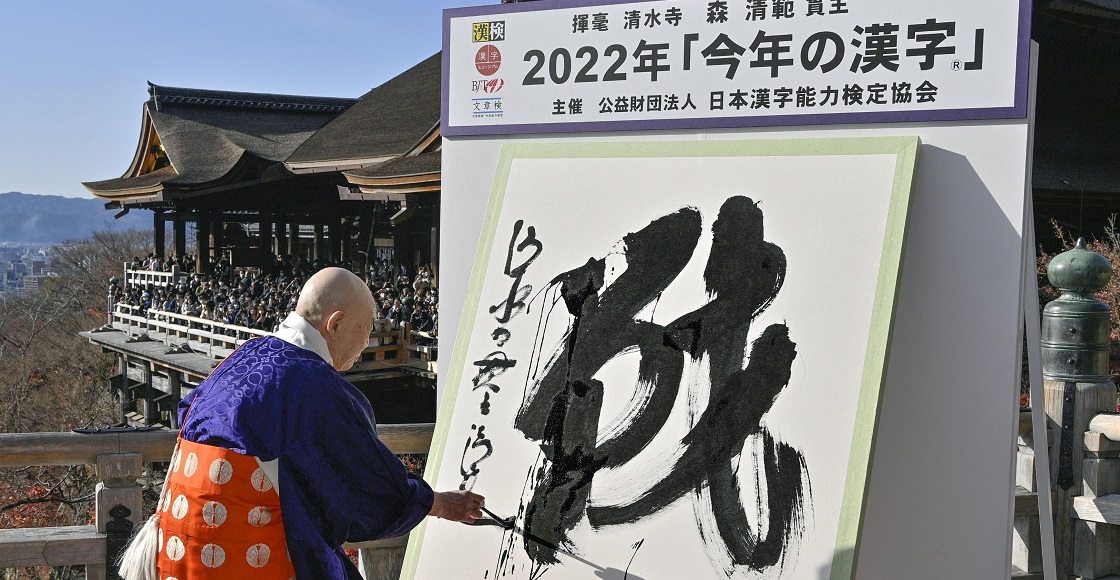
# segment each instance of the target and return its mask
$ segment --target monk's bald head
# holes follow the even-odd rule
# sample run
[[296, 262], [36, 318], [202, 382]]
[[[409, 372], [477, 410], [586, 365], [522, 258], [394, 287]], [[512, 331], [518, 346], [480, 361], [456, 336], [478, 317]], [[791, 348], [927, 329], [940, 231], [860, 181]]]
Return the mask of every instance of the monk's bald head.
[[301, 290], [295, 311], [312, 325], [318, 328], [335, 312], [345, 312], [355, 316], [373, 307], [373, 297], [368, 287], [357, 275], [343, 268], [332, 267], [321, 270], [309, 278]]

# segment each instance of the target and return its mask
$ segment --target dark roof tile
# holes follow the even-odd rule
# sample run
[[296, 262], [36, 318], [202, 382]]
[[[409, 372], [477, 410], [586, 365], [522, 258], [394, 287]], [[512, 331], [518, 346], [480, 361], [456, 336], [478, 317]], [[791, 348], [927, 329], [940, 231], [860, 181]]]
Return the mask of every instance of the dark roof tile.
[[88, 182], [83, 185], [95, 193], [110, 193], [151, 187], [156, 185], [188, 187], [211, 184], [225, 177], [243, 161], [253, 159], [275, 163], [282, 162], [307, 139], [356, 100], [172, 88], [150, 85], [151, 98], [145, 104], [145, 114], [150, 117], [173, 169], [167, 168], [140, 176]]
[[440, 97], [441, 59], [438, 53], [362, 96], [357, 103], [321, 129], [296, 149], [286, 162], [304, 164], [320, 162], [326, 166], [335, 161], [369, 159], [406, 153], [438, 125], [440, 118]]
[[404, 177], [420, 175], [436, 174], [441, 172], [441, 151], [432, 151], [413, 156], [398, 158], [383, 164], [344, 172], [344, 175], [362, 178], [385, 178]]

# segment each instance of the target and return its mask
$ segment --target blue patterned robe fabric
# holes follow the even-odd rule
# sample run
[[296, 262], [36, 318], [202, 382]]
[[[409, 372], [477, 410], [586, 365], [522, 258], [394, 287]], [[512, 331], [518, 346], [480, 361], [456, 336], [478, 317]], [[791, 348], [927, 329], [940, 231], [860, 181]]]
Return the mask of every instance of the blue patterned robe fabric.
[[406, 534], [430, 512], [434, 496], [431, 489], [420, 477], [408, 472], [396, 456], [378, 439], [373, 411], [365, 396], [315, 353], [271, 336], [249, 341], [231, 355], [178, 406], [182, 436], [185, 440], [229, 449], [267, 461], [277, 459], [282, 514], [289, 552], [299, 578], [360, 578], [359, 573], [340, 547], [343, 542], [385, 538]]

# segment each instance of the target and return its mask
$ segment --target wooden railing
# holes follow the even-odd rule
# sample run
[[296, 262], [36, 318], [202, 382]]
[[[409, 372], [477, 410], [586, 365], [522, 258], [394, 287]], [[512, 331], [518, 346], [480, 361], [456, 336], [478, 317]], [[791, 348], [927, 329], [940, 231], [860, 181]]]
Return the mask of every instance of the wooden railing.
[[[142, 487], [136, 481], [142, 474], [144, 464], [169, 461], [178, 433], [168, 430], [140, 432], [88, 434], [64, 433], [34, 433], [0, 434], [0, 467], [91, 464], [97, 466], [97, 475], [101, 482], [97, 487], [94, 525], [0, 530], [0, 569], [13, 567], [85, 565], [87, 580], [104, 580], [106, 572], [106, 525], [109, 520], [109, 510], [119, 504], [129, 508], [134, 525], [144, 521], [149, 514], [142, 512]], [[387, 580], [399, 574], [406, 539], [396, 538], [389, 540], [346, 544], [346, 548], [359, 548], [364, 577], [368, 580]], [[433, 424], [379, 425], [379, 439], [397, 454], [425, 454], [431, 446]]]
[[[110, 324], [116, 327], [125, 329], [128, 334], [133, 335], [155, 332], [160, 334], [159, 339], [170, 346], [176, 340], [185, 340], [204, 350], [209, 356], [220, 358], [239, 345], [254, 337], [269, 335], [267, 331], [234, 325], [229, 325], [207, 319], [150, 308], [145, 311], [138, 306], [121, 303], [116, 303], [110, 315]], [[215, 351], [215, 347], [225, 350]]]
[[149, 284], [162, 287], [174, 284], [181, 278], [186, 274], [181, 274], [177, 266], [174, 266], [170, 272], [145, 270], [133, 270], [129, 268], [130, 264], [126, 262], [124, 270], [126, 284], [131, 284], [145, 286]]
[[[146, 334], [151, 338], [169, 345], [185, 342], [194, 350], [217, 359], [223, 358], [232, 350], [249, 339], [270, 334], [268, 331], [223, 323], [202, 318], [151, 308], [145, 311], [138, 306], [121, 303], [116, 303], [109, 315], [110, 325], [125, 331], [131, 336]], [[426, 333], [417, 332], [407, 326], [402, 330], [387, 332], [371, 333], [367, 348], [363, 352], [362, 363], [421, 364], [429, 372], [436, 373], [437, 348], [434, 343], [435, 337]], [[361, 362], [355, 370], [362, 370]], [[431, 344], [420, 344], [428, 340]]]
[[[110, 302], [109, 325], [124, 328], [131, 336], [155, 331], [162, 336], [156, 337], [170, 346], [175, 340], [186, 340], [189, 344], [193, 342], [208, 355], [215, 358], [222, 358], [230, 351], [253, 337], [269, 335], [268, 331], [223, 323], [203, 318], [150, 308], [145, 311], [138, 305]], [[435, 335], [415, 330], [406, 323], [401, 329], [389, 332], [371, 333], [369, 345], [363, 353], [363, 362], [389, 362], [421, 366], [431, 374], [437, 371], [438, 348]], [[131, 270], [126, 262], [124, 272], [126, 284], [169, 286], [183, 276], [175, 266], [170, 272]]]

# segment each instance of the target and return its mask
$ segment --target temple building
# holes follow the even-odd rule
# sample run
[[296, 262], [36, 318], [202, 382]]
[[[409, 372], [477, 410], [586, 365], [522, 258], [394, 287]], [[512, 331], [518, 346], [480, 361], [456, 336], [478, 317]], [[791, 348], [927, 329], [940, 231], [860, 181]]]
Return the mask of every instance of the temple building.
[[438, 218], [439, 169], [439, 57], [438, 53], [357, 99], [297, 96], [166, 87], [149, 84], [149, 99], [144, 104], [137, 150], [127, 171], [121, 177], [82, 184], [120, 215], [131, 210], [152, 210], [155, 255], [186, 255], [190, 247], [200, 271], [209, 271], [211, 264], [225, 256], [232, 266], [267, 266], [272, 256], [292, 255], [359, 266], [380, 248], [392, 248], [397, 261], [411, 265], [437, 262], [433, 250]]
[[[436, 54], [356, 99], [267, 94], [148, 85], [136, 151], [122, 176], [83, 184], [118, 215], [141, 210], [152, 211], [155, 256], [194, 256], [196, 273], [215, 273], [215, 266], [269, 270], [289, 259], [317, 265], [338, 264], [363, 273], [374, 258], [413, 270], [418, 266], [430, 267], [433, 285], [438, 276], [440, 169], [440, 54]], [[109, 383], [121, 402], [122, 422], [175, 427], [174, 408], [236, 345], [267, 332], [129, 303], [111, 304], [107, 326], [81, 334], [97, 346], [118, 356], [119, 372]], [[393, 330], [373, 333], [362, 360], [344, 375], [370, 399], [380, 420], [393, 423], [434, 421], [436, 353], [434, 334], [405, 325]], [[182, 272], [152, 272], [125, 266], [121, 283], [153, 288], [182, 287]]]

